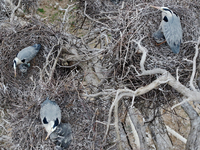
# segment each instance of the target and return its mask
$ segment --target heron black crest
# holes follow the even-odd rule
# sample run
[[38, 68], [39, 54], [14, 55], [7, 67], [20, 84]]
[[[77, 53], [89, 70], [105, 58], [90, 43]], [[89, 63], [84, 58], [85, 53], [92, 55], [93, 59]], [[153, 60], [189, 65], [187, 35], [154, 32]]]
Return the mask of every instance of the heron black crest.
[[20, 60], [24, 63], [25, 63], [25, 59]]
[[171, 13], [173, 12], [169, 9], [165, 8], [162, 9], [165, 11], [169, 11]]
[[55, 121], [54, 120], [54, 124], [53, 128], [55, 128], [57, 125], [58, 127], [59, 121], [57, 117]]
[[48, 121], [47, 123], [46, 117], [44, 117], [43, 122], [44, 124], [48, 124]]
[[173, 12], [177, 17], [178, 17], [177, 13]]

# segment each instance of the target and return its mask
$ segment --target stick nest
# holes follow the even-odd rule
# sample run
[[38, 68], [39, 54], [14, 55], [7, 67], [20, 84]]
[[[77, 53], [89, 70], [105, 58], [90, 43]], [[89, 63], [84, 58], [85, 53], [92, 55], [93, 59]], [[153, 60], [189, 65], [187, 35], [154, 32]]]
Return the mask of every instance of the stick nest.
[[[115, 4], [109, 1], [88, 1], [80, 1], [79, 5], [82, 13], [78, 16], [85, 16], [90, 23], [90, 26], [83, 27], [87, 23], [80, 19], [75, 21], [77, 24], [76, 29], [87, 29], [88, 33], [82, 37], [78, 37], [60, 30], [61, 26], [54, 28], [54, 26], [45, 24], [35, 18], [29, 19], [27, 24], [23, 26], [18, 23], [14, 25], [6, 23], [6, 28], [1, 25], [0, 36], [0, 96], [0, 108], [2, 119], [0, 123], [3, 127], [0, 133], [4, 139], [0, 147], [8, 147], [22, 149], [53, 149], [54, 145], [50, 140], [44, 141], [47, 132], [42, 127], [39, 115], [40, 104], [48, 97], [56, 101], [61, 108], [63, 117], [61, 122], [67, 122], [71, 124], [74, 138], [70, 149], [79, 149], [106, 148], [111, 145], [115, 135], [111, 132], [106, 144], [101, 141], [107, 126], [95, 123], [96, 120], [106, 121], [111, 103], [110, 97], [97, 97], [94, 102], [80, 95], [89, 88], [92, 94], [94, 85], [84, 84], [85, 73], [82, 66], [82, 62], [91, 63], [90, 66], [95, 66], [97, 62], [101, 64], [101, 70], [104, 74], [104, 78], [100, 78], [100, 85], [96, 86], [97, 90], [128, 88], [134, 90], [140, 87], [148, 84], [155, 80], [159, 75], [138, 76], [137, 72], [140, 72], [140, 63], [142, 54], [139, 53], [138, 45], [133, 41], [138, 41], [143, 38], [141, 45], [147, 48], [148, 51], [145, 63], [145, 69], [162, 68], [170, 72], [174, 77], [178, 74], [180, 82], [187, 86], [192, 70], [192, 63], [186, 60], [192, 60], [195, 53], [194, 45], [199, 35], [199, 12], [200, 4], [187, 2], [166, 2], [158, 1], [151, 3], [150, 1], [143, 3], [140, 1], [129, 1], [124, 0], [124, 6], [122, 7], [122, 0], [119, 4]], [[160, 5], [161, 3], [175, 11], [180, 16], [183, 33], [183, 42], [181, 46], [180, 51], [177, 55], [172, 52], [167, 44], [156, 46], [151, 35], [158, 29], [161, 18], [161, 12], [149, 7], [151, 5]], [[167, 85], [163, 85], [135, 99], [136, 106], [149, 108], [153, 102], [153, 108], [158, 108], [167, 104], [175, 98], [180, 96], [176, 91], [172, 89]], [[31, 62], [31, 66], [26, 75], [18, 73], [15, 79], [12, 65], [13, 59], [20, 50], [35, 43], [40, 43], [42, 47], [39, 53]], [[91, 61], [94, 57], [98, 57], [98, 61], [95, 63]], [[79, 57], [75, 57], [74, 48]], [[130, 104], [131, 100], [127, 98], [127, 103]], [[90, 48], [92, 41], [94, 46]], [[196, 59], [198, 65], [200, 59]]]

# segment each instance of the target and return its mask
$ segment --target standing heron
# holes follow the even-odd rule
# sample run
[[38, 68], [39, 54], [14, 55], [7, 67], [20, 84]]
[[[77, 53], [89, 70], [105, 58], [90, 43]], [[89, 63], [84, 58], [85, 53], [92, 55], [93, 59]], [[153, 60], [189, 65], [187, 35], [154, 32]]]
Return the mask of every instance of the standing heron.
[[15, 76], [16, 78], [16, 66], [22, 64], [26, 64], [30, 61], [36, 56], [39, 51], [41, 47], [41, 45], [39, 44], [35, 44], [35, 45], [27, 47], [21, 50], [17, 55], [13, 61], [13, 64]]
[[[168, 44], [173, 52], [177, 54], [180, 50], [180, 45], [182, 41], [182, 29], [179, 16], [171, 10], [169, 8], [165, 7], [161, 7], [151, 6], [152, 7], [158, 9], [162, 11], [162, 20], [159, 28], [156, 34], [152, 36], [156, 36], [156, 35], [158, 36], [154, 38], [158, 38], [163, 36], [160, 34], [163, 34]], [[158, 34], [159, 32], [159, 36]]]
[[61, 120], [61, 112], [60, 107], [55, 103], [57, 102], [52, 101], [47, 98], [41, 105], [40, 114], [41, 121], [47, 132], [48, 133], [46, 138], [45, 139], [45, 140], [49, 137], [52, 132], [56, 130], [57, 126], [60, 124]]

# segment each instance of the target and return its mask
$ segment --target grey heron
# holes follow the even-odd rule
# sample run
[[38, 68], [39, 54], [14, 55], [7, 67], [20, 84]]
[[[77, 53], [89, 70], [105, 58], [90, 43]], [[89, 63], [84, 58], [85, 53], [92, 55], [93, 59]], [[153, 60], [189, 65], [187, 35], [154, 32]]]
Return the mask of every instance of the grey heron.
[[156, 32], [154, 32], [152, 36], [158, 45], [162, 44], [162, 43], [166, 42], [165, 39], [165, 38], [161, 29], [157, 30]]
[[28, 64], [22, 63], [24, 64], [20, 64], [19, 67], [20, 72], [23, 74], [27, 73], [28, 69], [30, 66], [30, 64]]
[[163, 7], [151, 6], [152, 7], [158, 9], [162, 11], [162, 20], [159, 28], [158, 31], [160, 30], [161, 31], [158, 36], [163, 36], [160, 34], [163, 34], [168, 44], [173, 52], [177, 54], [180, 50], [180, 45], [182, 41], [182, 29], [179, 16], [167, 7]]
[[72, 130], [70, 124], [66, 123], [60, 123], [57, 127], [55, 131], [50, 135], [50, 139], [58, 146], [56, 147], [67, 148], [69, 147], [72, 140]]
[[56, 130], [57, 126], [60, 124], [61, 120], [61, 112], [60, 107], [55, 103], [57, 102], [52, 101], [47, 98], [41, 105], [40, 114], [41, 121], [47, 132], [48, 133], [46, 138], [45, 140], [49, 137], [52, 132]]
[[40, 44], [36, 44], [32, 46], [29, 46], [21, 50], [17, 55], [13, 61], [13, 64], [15, 76], [16, 78], [16, 66], [24, 63], [25, 64], [26, 64], [30, 61], [36, 56], [39, 51], [41, 47], [41, 45]]

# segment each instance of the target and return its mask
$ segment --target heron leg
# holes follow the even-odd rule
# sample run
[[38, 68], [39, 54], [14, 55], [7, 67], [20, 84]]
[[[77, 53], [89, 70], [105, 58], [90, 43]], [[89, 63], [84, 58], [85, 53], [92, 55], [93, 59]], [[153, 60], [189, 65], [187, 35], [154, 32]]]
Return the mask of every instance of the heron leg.
[[160, 43], [156, 43], [156, 46], [160, 46], [162, 44], [166, 42], [166, 40]]

